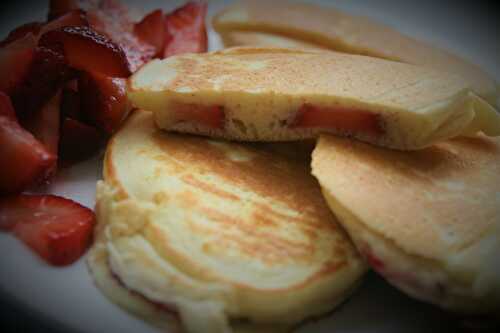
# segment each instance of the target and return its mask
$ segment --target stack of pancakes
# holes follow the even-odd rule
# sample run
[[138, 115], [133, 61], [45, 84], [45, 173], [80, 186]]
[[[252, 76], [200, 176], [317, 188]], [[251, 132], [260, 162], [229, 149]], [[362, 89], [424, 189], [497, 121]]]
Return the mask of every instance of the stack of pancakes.
[[[373, 57], [307, 49], [262, 47], [235, 48], [206, 54], [188, 54], [151, 62], [139, 70], [129, 81], [129, 98], [138, 108], [108, 144], [104, 164], [104, 176], [97, 186], [97, 227], [95, 241], [87, 260], [97, 286], [115, 303], [159, 327], [186, 332], [287, 332], [306, 319], [327, 313], [344, 301], [357, 288], [369, 266], [406, 294], [460, 314], [500, 316], [500, 268], [497, 257], [500, 252], [500, 143], [500, 116], [482, 90], [476, 89], [471, 79], [446, 71]], [[254, 20], [253, 5], [240, 5], [216, 17], [221, 27], [240, 27], [245, 24], [260, 33]]]

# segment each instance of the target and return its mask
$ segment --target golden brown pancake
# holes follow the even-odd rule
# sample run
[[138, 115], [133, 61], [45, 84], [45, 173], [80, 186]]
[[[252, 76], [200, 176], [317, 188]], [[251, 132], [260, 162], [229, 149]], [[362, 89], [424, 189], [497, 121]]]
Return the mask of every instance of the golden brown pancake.
[[266, 33], [247, 31], [232, 31], [220, 34], [224, 45], [227, 47], [240, 46], [278, 47], [307, 49], [328, 50], [330, 49], [317, 44], [304, 41], [293, 38], [280, 35]]
[[321, 184], [324, 195], [330, 207], [372, 267], [394, 285], [413, 297], [433, 303], [454, 311], [473, 314], [500, 313], [500, 267], [497, 262], [500, 249], [500, 140], [482, 136], [474, 138], [462, 138], [440, 143], [417, 152], [399, 152], [382, 149], [350, 140], [325, 135], [321, 137], [313, 153], [312, 171]]
[[315, 138], [321, 133], [332, 133], [352, 137], [378, 145], [404, 150], [419, 149], [448, 138], [482, 131], [489, 135], [500, 135], [500, 116], [492, 106], [470, 91], [466, 81], [459, 77], [430, 69], [376, 58], [332, 52], [278, 48], [235, 48], [203, 54], [187, 54], [150, 62], [133, 75], [129, 81], [128, 96], [137, 107], [154, 112], [156, 122], [162, 129], [243, 141], [288, 141]]
[[135, 297], [129, 304], [123, 300], [122, 292], [117, 296], [109, 277], [114, 275], [123, 287], [149, 301], [175, 312], [187, 332], [230, 332], [240, 330], [242, 321], [259, 327], [287, 329], [307, 318], [331, 311], [353, 291], [366, 269], [365, 264], [323, 200], [319, 186], [310, 173], [308, 161], [302, 158], [290, 158], [265, 146], [231, 143], [165, 132], [156, 128], [150, 113], [137, 110], [107, 146], [104, 168], [104, 180], [97, 184], [98, 241], [91, 251], [89, 264], [99, 286], [105, 294], [120, 305], [160, 326], [170, 324], [173, 315], [165, 312], [163, 317], [149, 307], [145, 310]]
[[468, 80], [475, 91], [492, 104], [496, 103], [498, 93], [494, 79], [477, 66], [455, 55], [436, 47], [402, 34], [392, 28], [365, 17], [351, 15], [331, 7], [322, 7], [311, 4], [282, 1], [258, 1], [252, 0], [239, 2], [228, 7], [214, 17], [213, 22], [214, 29], [221, 35], [226, 46], [264, 45], [272, 46], [269, 41], [273, 39], [278, 43], [274, 46], [283, 46], [291, 40], [295, 39], [299, 43], [314, 44], [319, 47], [342, 52], [365, 55], [420, 65], [461, 75]]

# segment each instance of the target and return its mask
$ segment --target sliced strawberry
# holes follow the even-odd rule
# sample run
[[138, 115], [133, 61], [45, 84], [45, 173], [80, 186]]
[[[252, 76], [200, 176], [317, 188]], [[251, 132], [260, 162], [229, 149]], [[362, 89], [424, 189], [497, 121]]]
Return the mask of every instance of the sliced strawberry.
[[205, 18], [207, 10], [207, 4], [203, 2], [188, 2], [188, 3], [165, 16], [166, 32], [166, 39], [163, 57], [165, 58], [177, 54], [207, 52], [208, 42], [205, 24]]
[[0, 90], [10, 95], [22, 81], [26, 78], [35, 54], [36, 38], [32, 33], [29, 33], [23, 37], [12, 42], [6, 46], [0, 49]]
[[48, 20], [52, 20], [57, 18], [73, 10], [79, 9], [80, 5], [78, 0], [50, 0], [49, 7]]
[[[27, 120], [23, 123], [26, 129], [28, 129], [49, 151], [55, 155], [57, 155], [58, 151], [60, 117], [61, 93], [57, 92], [40, 110], [31, 114]], [[55, 170], [51, 170], [52, 173]]]
[[166, 26], [164, 20], [163, 12], [159, 9], [152, 12], [146, 16], [139, 22], [135, 24], [134, 29], [135, 34], [142, 40], [146, 42], [155, 47], [156, 51], [155, 56], [159, 56], [163, 54], [163, 51], [165, 43], [165, 32]]
[[32, 134], [25, 130], [13, 119], [6, 116], [0, 115], [0, 164], [1, 168], [0, 177], [0, 195], [8, 193], [12, 193], [19, 192], [45, 178], [47, 171], [55, 165], [57, 157], [46, 149], [44, 145], [34, 138]]
[[51, 195], [20, 195], [0, 198], [0, 228], [11, 231], [43, 259], [53, 265], [59, 266], [68, 265], [80, 258], [88, 247], [92, 237], [92, 231], [95, 224], [95, 215], [93, 211], [71, 200]]
[[6, 93], [0, 91], [0, 116], [4, 116], [10, 119], [17, 121], [16, 115], [9, 96], [5, 94]]
[[318, 107], [308, 104], [304, 104], [299, 110], [290, 125], [293, 128], [317, 128], [330, 129], [348, 134], [362, 133], [377, 137], [383, 134], [383, 129], [381, 125], [379, 116], [371, 112], [361, 110], [342, 108], [328, 108]]
[[180, 122], [184, 122], [182, 121], [197, 123], [215, 129], [219, 129], [223, 128], [224, 124], [224, 119], [225, 117], [223, 108], [219, 106], [204, 106], [192, 104], [177, 103], [171, 107], [175, 111], [175, 119]]
[[40, 36], [49, 31], [58, 29], [63, 27], [72, 26], [90, 26], [85, 12], [79, 9], [75, 9], [66, 13], [55, 19], [49, 22], [42, 27], [40, 31]]
[[121, 48], [112, 41], [88, 27], [63, 27], [46, 33], [40, 38], [39, 45], [63, 54], [69, 66], [82, 70], [99, 72], [107, 76], [122, 77], [126, 78], [131, 74], [128, 62], [124, 52]]
[[38, 46], [35, 50], [34, 57], [24, 80], [12, 91], [11, 95], [14, 106], [17, 113], [20, 117], [22, 124], [24, 118], [40, 109], [57, 91], [64, 83], [76, 74], [75, 71], [68, 67], [64, 58], [62, 55], [50, 49]]
[[6, 38], [0, 42], [0, 47], [3, 47], [13, 42], [26, 36], [26, 35], [30, 33], [34, 35], [35, 37], [39, 32], [40, 30], [43, 25], [43, 23], [37, 22], [31, 22], [26, 24], [25, 24], [18, 27], [10, 32]]
[[112, 0], [101, 0], [98, 6], [88, 6], [88, 17], [91, 27], [97, 31], [103, 34], [118, 44], [124, 51], [133, 73], [145, 63], [154, 57], [156, 52], [156, 48], [148, 43], [141, 40], [134, 34], [134, 23], [129, 16], [127, 7], [119, 2]]
[[66, 13], [60, 17], [45, 24], [40, 22], [32, 22], [22, 25], [15, 29], [11, 31], [7, 37], [0, 42], [0, 47], [3, 47], [19, 39], [24, 37], [30, 33], [34, 35], [37, 40], [38, 36], [48, 31], [67, 26], [88, 26], [89, 24], [84, 11], [77, 9]]
[[60, 146], [59, 145], [60, 153], [60, 159], [64, 162], [77, 162], [86, 159], [96, 153], [102, 145], [104, 141], [103, 135], [96, 129], [79, 121], [69, 118], [65, 118], [62, 124]]
[[109, 77], [95, 72], [89, 72], [81, 74], [79, 82], [79, 90], [82, 103], [82, 112], [90, 124], [92, 124], [109, 134], [115, 132], [130, 110], [126, 94], [126, 80], [122, 79]]

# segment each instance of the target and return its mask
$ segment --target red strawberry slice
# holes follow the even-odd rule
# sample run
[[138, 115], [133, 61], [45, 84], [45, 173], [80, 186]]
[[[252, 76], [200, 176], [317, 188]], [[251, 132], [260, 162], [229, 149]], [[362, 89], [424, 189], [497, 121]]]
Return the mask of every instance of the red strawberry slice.
[[76, 74], [75, 71], [68, 67], [64, 58], [62, 55], [50, 49], [43, 47], [36, 47], [33, 60], [25, 77], [10, 94], [16, 111], [20, 118], [23, 124], [24, 118], [37, 111], [42, 108], [45, 104], [57, 91], [64, 83]]
[[63, 54], [69, 66], [80, 70], [100, 72], [107, 76], [122, 77], [126, 78], [131, 74], [128, 62], [124, 52], [119, 46], [112, 41], [88, 27], [63, 27], [46, 33], [40, 38], [39, 45]]
[[159, 56], [163, 54], [163, 51], [165, 43], [165, 32], [166, 26], [164, 20], [163, 12], [160, 10], [155, 10], [146, 16], [139, 22], [135, 24], [134, 29], [135, 34], [143, 41], [144, 41], [155, 47], [156, 52], [154, 56]]
[[10, 119], [17, 121], [16, 115], [9, 96], [4, 93], [0, 91], [0, 116], [4, 116]]
[[0, 42], [0, 47], [3, 47], [13, 42], [26, 36], [26, 35], [30, 33], [34, 35], [35, 37], [39, 32], [40, 30], [43, 25], [43, 23], [37, 22], [31, 22], [26, 24], [25, 24], [18, 27], [10, 32], [6, 38]]
[[54, 154], [50, 153], [43, 144], [36, 140], [32, 134], [25, 130], [13, 119], [6, 116], [0, 115], [0, 164], [1, 168], [0, 177], [0, 195], [8, 193], [14, 193], [19, 192], [45, 178], [47, 171], [55, 165], [57, 158]]
[[82, 113], [88, 122], [93, 125], [109, 134], [115, 132], [130, 110], [130, 106], [126, 94], [126, 80], [122, 79], [109, 77], [95, 72], [81, 73], [79, 84], [79, 90], [82, 103]]
[[191, 52], [196, 53], [207, 51], [208, 43], [207, 35], [205, 25], [205, 19], [207, 8], [207, 4], [202, 2], [188, 2], [188, 3], [169, 14], [165, 17], [166, 31], [166, 42], [163, 57], [165, 58], [177, 54], [187, 53]]
[[69, 163], [69, 164], [83, 160], [91, 156], [98, 151], [104, 142], [103, 135], [96, 129], [77, 120], [69, 118], [65, 118], [62, 124], [60, 146], [59, 145], [60, 155], [60, 159], [65, 163]]
[[45, 24], [38, 22], [32, 22], [22, 25], [15, 29], [11, 31], [7, 37], [2, 41], [0, 43], [0, 47], [6, 46], [12, 42], [24, 37], [30, 33], [34, 35], [37, 40], [38, 36], [48, 31], [67, 26], [88, 26], [89, 24], [84, 11], [77, 9], [66, 13], [60, 17]]
[[[48, 151], [55, 155], [58, 155], [59, 134], [60, 116], [60, 109], [61, 93], [59, 91], [39, 110], [31, 115], [24, 123], [26, 129], [27, 129], [46, 147]], [[47, 177], [54, 175], [56, 170], [56, 163], [52, 167], [48, 169], [46, 173]]]
[[63, 27], [72, 26], [90, 26], [85, 12], [79, 9], [74, 10], [70, 11], [59, 17], [49, 22], [42, 27], [40, 31], [40, 36], [49, 31], [58, 29]]
[[29, 70], [34, 57], [36, 42], [36, 37], [31, 33], [29, 33], [23, 37], [12, 42], [6, 46], [0, 49], [0, 90], [10, 95], [13, 90], [24, 80]]
[[141, 40], [134, 34], [134, 23], [129, 16], [127, 7], [119, 2], [112, 0], [103, 0], [98, 2], [98, 6], [87, 5], [89, 22], [92, 28], [108, 37], [119, 45], [124, 51], [133, 73], [145, 63], [154, 57], [156, 52], [156, 48], [148, 43]]
[[95, 215], [93, 211], [71, 200], [51, 195], [20, 195], [0, 198], [0, 229], [10, 230], [21, 240], [39, 255], [43, 259], [49, 263], [58, 266], [69, 265], [81, 257], [91, 242], [93, 227], [95, 223]]

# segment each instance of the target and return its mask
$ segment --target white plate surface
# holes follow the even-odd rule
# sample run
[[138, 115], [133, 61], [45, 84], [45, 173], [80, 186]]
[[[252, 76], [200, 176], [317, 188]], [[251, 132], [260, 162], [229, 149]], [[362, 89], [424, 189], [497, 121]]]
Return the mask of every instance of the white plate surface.
[[[64, 331], [75, 332], [89, 332], [154, 333], [155, 329], [121, 310], [104, 298], [94, 286], [83, 260], [67, 268], [51, 268], [33, 255], [25, 246], [8, 234], [0, 233], [0, 295], [6, 296], [22, 307]], [[427, 40], [457, 53], [481, 66], [500, 79], [500, 46], [494, 33], [495, 23], [490, 22], [468, 2], [467, 9], [455, 2], [420, 1], [416, 2], [402, 1], [318, 1], [328, 5], [333, 5], [356, 14], [366, 15], [387, 23], [410, 35]], [[374, 274], [370, 274], [364, 284], [349, 301], [336, 311], [325, 318], [307, 323], [300, 328], [298, 332], [344, 332], [348, 333], [375, 332], [440, 332], [451, 330], [455, 324], [450, 318], [433, 307], [411, 300], [384, 282]], [[56, 180], [46, 191], [73, 199], [89, 207], [93, 207], [95, 200], [95, 183], [101, 176], [101, 157], [96, 157], [59, 173]], [[12, 6], [3, 11], [0, 23], [0, 38], [4, 36], [13, 28], [25, 22], [44, 19], [47, 5], [44, 1], [33, 1], [26, 3], [20, 1], [18, 5]], [[157, 8], [168, 10], [181, 5], [183, 1], [125, 1], [136, 7], [142, 7], [145, 12]], [[225, 5], [225, 1], [209, 1], [209, 16]], [[218, 37], [210, 30], [210, 49], [221, 47]]]

